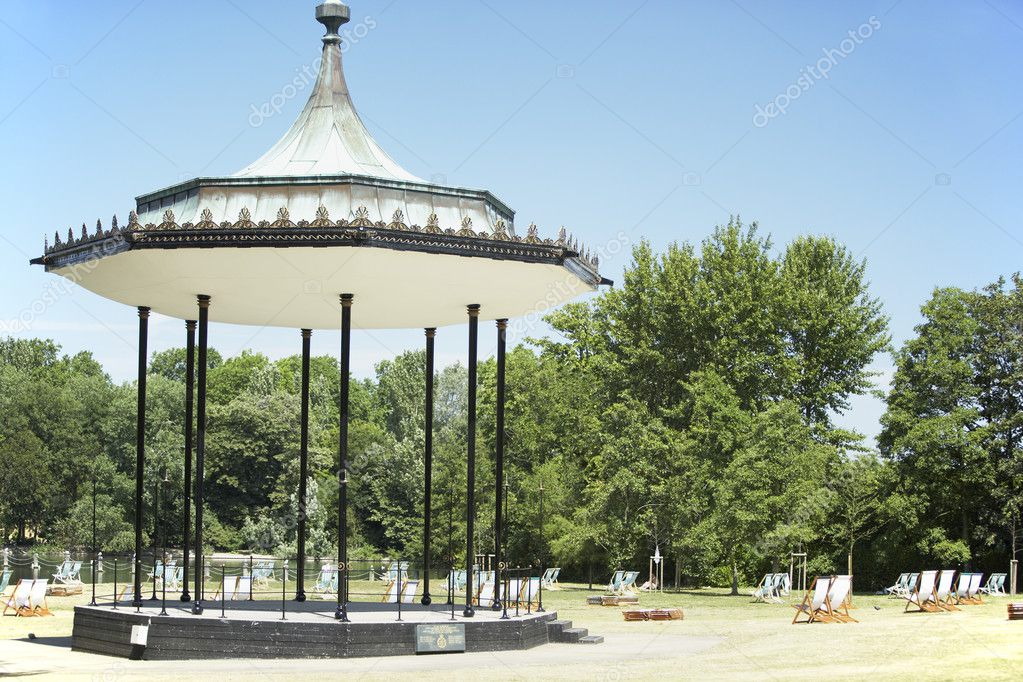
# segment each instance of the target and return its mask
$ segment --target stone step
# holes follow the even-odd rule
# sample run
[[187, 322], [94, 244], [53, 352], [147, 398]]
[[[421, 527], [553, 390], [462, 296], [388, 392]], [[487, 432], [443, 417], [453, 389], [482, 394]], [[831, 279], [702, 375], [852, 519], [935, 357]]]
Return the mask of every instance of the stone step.
[[562, 641], [562, 634], [566, 628], [571, 628], [573, 624], [572, 621], [562, 620], [555, 620], [547, 622], [547, 625], [549, 641], [554, 642], [558, 642]]
[[599, 644], [604, 642], [604, 637], [599, 635], [588, 635], [579, 639], [578, 643], [583, 644]]
[[577, 628], [573, 627], [564, 629], [562, 632], [560, 641], [568, 643], [577, 643], [589, 634], [587, 628]]

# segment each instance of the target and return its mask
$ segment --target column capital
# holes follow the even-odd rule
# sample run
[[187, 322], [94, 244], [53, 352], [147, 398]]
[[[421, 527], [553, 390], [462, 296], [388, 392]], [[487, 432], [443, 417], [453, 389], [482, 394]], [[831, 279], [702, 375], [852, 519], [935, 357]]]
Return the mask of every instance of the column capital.
[[307, 339], [312, 337], [313, 331], [310, 329], [301, 329], [301, 336], [303, 339]]
[[426, 328], [425, 331], [425, 336], [428, 338], [435, 338], [436, 336], [437, 329], [435, 328]]
[[506, 330], [508, 326], [508, 319], [499, 319], [496, 321], [496, 325], [499, 330]]
[[193, 320], [185, 320], [186, 331], [194, 331], [197, 325], [197, 321]]
[[478, 304], [472, 304], [467, 306], [467, 312], [470, 317], [479, 317], [481, 306]]
[[341, 305], [345, 307], [352, 307], [354, 300], [354, 294], [341, 294], [340, 299]]
[[144, 319], [148, 319], [150, 315], [151, 309], [145, 306], [138, 306], [138, 314], [139, 318]]
[[211, 301], [211, 297], [207, 295], [198, 295], [197, 298], [198, 305], [200, 309], [209, 309]]

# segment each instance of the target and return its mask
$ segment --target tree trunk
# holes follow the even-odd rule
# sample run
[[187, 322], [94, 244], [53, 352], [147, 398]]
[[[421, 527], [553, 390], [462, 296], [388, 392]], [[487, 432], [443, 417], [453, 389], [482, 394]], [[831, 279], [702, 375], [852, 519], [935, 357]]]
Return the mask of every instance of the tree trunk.
[[681, 563], [679, 558], [676, 558], [675, 565], [675, 577], [674, 581], [675, 585], [675, 590], [678, 591], [681, 589]]
[[731, 596], [738, 596], [739, 593], [738, 588], [738, 573], [737, 564], [733, 562], [732, 567], [732, 573]]
[[589, 591], [593, 591], [593, 571], [592, 562], [588, 562], [588, 569], [589, 587]]
[[853, 549], [851, 545], [847, 555], [847, 571], [848, 575], [853, 576]]

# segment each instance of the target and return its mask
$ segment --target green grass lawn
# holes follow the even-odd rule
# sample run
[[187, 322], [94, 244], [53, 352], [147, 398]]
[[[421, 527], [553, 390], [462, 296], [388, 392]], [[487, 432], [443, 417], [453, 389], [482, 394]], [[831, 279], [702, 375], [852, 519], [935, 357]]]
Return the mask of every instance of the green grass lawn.
[[[607, 638], [606, 644], [592, 647], [558, 645], [544, 656], [563, 657], [568, 665], [529, 667], [529, 654], [520, 654], [524, 667], [509, 670], [508, 665], [489, 659], [473, 659], [471, 677], [567, 679], [864, 679], [1023, 679], [1023, 622], [1006, 621], [1006, 598], [987, 598], [984, 605], [964, 606], [958, 613], [904, 613], [902, 600], [857, 594], [851, 613], [860, 623], [791, 625], [794, 610], [790, 605], [752, 604], [747, 593], [733, 598], [724, 590], [707, 589], [680, 593], [640, 594], [640, 607], [682, 606], [686, 620], [666, 622], [624, 622], [620, 607], [587, 606], [586, 597], [595, 593], [577, 585], [564, 585], [559, 591], [544, 591], [544, 606], [560, 616]], [[88, 585], [83, 596], [48, 599], [54, 617], [26, 618], [4, 617], [0, 623], [0, 639], [23, 639], [31, 632], [40, 637], [65, 637], [71, 634], [73, 606], [89, 601]], [[451, 669], [415, 673], [416, 679], [451, 679]], [[400, 671], [383, 674], [378, 666], [366, 679], [391, 679], [405, 675]], [[382, 591], [382, 583], [353, 584], [353, 592]], [[280, 592], [280, 583], [268, 585], [266, 597]]]

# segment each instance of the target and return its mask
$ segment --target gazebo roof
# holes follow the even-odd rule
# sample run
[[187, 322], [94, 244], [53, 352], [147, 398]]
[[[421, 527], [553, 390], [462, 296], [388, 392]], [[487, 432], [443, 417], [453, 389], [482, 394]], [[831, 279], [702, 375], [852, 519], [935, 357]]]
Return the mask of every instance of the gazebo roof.
[[464, 305], [478, 303], [489, 318], [516, 317], [566, 301], [609, 281], [598, 275], [599, 258], [585, 254], [563, 228], [556, 239], [542, 239], [533, 224], [522, 237], [515, 232], [513, 211], [490, 192], [425, 183], [396, 163], [374, 140], [354, 109], [343, 73], [340, 26], [349, 20], [349, 8], [335, 0], [317, 6], [317, 18], [326, 28], [318, 77], [305, 108], [293, 125], [268, 152], [234, 176], [196, 179], [138, 197], [127, 225], [88, 232], [84, 225], [78, 238], [69, 230], [66, 242], [58, 234], [43, 256], [32, 261], [105, 297], [183, 319], [194, 318], [195, 295], [211, 295], [210, 320], [242, 324], [312, 328], [337, 327], [337, 293], [353, 293], [361, 304], [353, 322], [357, 328], [440, 326], [464, 321]]

